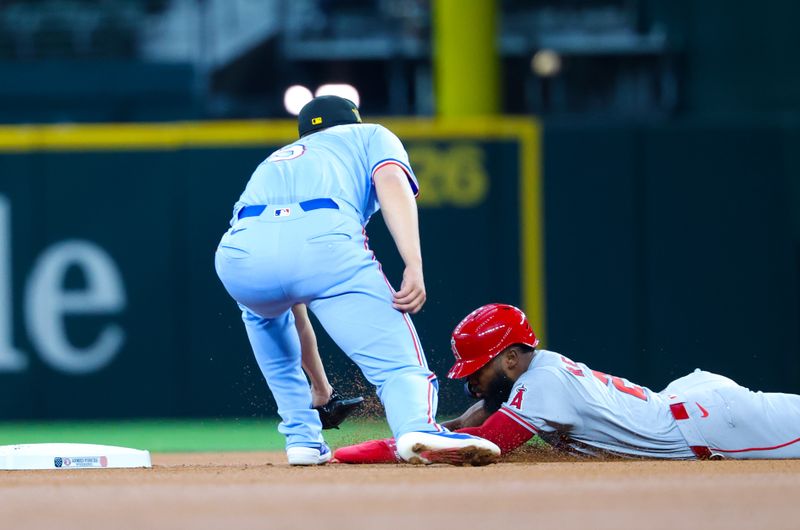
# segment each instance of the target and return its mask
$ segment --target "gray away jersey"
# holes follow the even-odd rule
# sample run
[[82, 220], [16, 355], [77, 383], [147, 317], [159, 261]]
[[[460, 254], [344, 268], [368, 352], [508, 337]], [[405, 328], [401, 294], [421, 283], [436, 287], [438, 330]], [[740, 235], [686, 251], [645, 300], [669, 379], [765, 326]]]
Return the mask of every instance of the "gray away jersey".
[[528, 369], [516, 382], [507, 401], [499, 411], [557, 448], [568, 452], [595, 455], [606, 453], [621, 455], [663, 458], [694, 458], [671, 413], [665, 397], [646, 388], [635, 385], [624, 379], [592, 370], [583, 363], [577, 363], [557, 353], [538, 349]]
[[240, 198], [234, 207], [234, 222], [239, 208], [249, 205], [289, 204], [317, 198], [330, 198], [346, 202], [356, 212], [362, 225], [366, 225], [369, 219], [379, 208], [373, 177], [376, 171], [387, 164], [396, 164], [404, 170], [414, 195], [418, 194], [418, 183], [409, 163], [408, 156], [400, 140], [389, 130], [378, 124], [351, 124], [332, 127], [309, 135], [276, 151], [257, 167]]

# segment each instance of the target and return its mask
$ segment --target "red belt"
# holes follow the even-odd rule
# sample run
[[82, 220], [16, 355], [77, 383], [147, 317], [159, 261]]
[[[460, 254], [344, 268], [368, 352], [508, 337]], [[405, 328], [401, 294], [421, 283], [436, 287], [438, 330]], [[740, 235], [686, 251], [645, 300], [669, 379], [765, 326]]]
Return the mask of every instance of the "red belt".
[[[682, 421], [689, 420], [689, 415], [683, 403], [670, 404], [670, 410], [676, 421]], [[706, 460], [712, 457], [712, 452], [708, 447], [704, 446], [688, 446], [698, 459], [702, 460]]]

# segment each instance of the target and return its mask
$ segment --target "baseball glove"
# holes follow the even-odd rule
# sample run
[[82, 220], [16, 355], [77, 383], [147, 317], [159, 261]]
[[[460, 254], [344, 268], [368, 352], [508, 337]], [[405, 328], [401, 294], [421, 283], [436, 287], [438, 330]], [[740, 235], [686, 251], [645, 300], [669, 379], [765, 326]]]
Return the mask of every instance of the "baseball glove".
[[329, 400], [326, 404], [314, 408], [319, 414], [323, 429], [327, 429], [338, 428], [339, 425], [358, 408], [362, 405], [364, 398], [360, 396], [353, 398], [344, 398], [334, 389]]

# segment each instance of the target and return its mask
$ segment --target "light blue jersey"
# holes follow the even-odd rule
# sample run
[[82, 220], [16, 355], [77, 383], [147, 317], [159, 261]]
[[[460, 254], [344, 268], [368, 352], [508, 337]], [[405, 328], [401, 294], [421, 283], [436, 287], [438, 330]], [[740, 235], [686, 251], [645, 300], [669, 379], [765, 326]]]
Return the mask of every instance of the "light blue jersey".
[[345, 203], [355, 211], [361, 224], [366, 225], [369, 219], [380, 207], [378, 202], [373, 180], [375, 172], [386, 164], [395, 164], [403, 168], [407, 175], [414, 194], [418, 194], [418, 183], [409, 163], [408, 156], [400, 140], [385, 127], [375, 124], [352, 124], [336, 126], [307, 136], [274, 152], [256, 169], [234, 209], [234, 220], [238, 209], [246, 205], [277, 204], [293, 203], [320, 197], [329, 197]]
[[287, 447], [319, 447], [323, 442], [318, 412], [311, 408], [310, 388], [301, 367], [301, 349], [290, 307], [301, 302], [307, 305], [339, 347], [354, 361], [377, 390], [386, 411], [388, 422], [396, 438], [408, 432], [439, 432], [443, 429], [435, 422], [438, 382], [428, 368], [421, 344], [409, 316], [393, 308], [393, 290], [367, 244], [364, 226], [379, 207], [373, 179], [375, 172], [388, 163], [402, 167], [415, 194], [419, 190], [405, 150], [396, 136], [382, 126], [369, 124], [337, 125], [311, 134], [273, 153], [256, 169], [236, 205], [230, 229], [223, 236], [216, 253], [216, 271], [229, 294], [238, 303], [256, 360], [275, 398], [282, 421], [278, 429], [286, 435]]

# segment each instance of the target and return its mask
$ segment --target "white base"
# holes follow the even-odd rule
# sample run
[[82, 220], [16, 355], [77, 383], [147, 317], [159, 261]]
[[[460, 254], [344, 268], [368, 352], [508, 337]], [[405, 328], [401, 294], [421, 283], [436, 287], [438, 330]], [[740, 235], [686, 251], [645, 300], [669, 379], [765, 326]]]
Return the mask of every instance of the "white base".
[[64, 469], [109, 468], [152, 468], [150, 453], [145, 451], [121, 447], [86, 444], [56, 443], [35, 444], [0, 446], [0, 470], [41, 470]]

